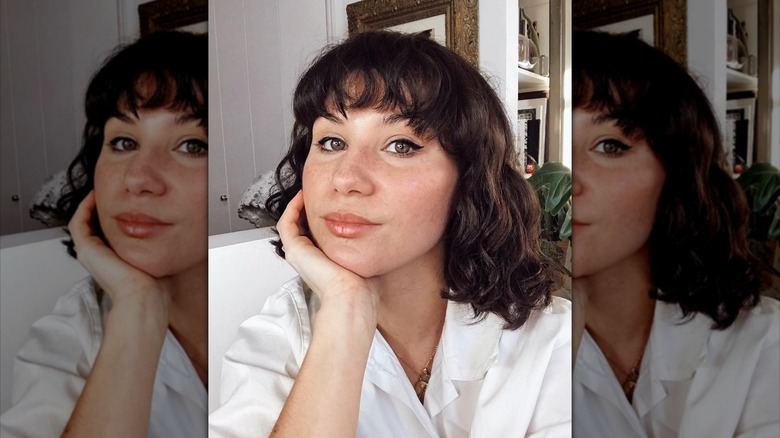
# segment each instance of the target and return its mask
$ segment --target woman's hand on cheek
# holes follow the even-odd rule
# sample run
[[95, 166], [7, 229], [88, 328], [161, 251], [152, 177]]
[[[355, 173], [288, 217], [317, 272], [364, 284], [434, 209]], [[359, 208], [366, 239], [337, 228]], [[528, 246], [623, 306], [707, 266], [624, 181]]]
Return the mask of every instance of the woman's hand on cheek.
[[165, 324], [167, 327], [167, 306], [170, 298], [160, 281], [122, 260], [98, 235], [94, 224], [98, 221], [94, 191], [91, 191], [80, 204], [68, 225], [69, 230], [74, 243], [77, 254], [78, 260], [101, 287], [111, 297], [114, 308], [129, 301], [147, 307], [152, 304], [166, 320]]
[[354, 303], [354, 297], [375, 309], [380, 299], [371, 279], [366, 279], [330, 260], [325, 253], [319, 249], [307, 235], [307, 229], [303, 193], [299, 192], [289, 203], [277, 224], [277, 228], [282, 241], [286, 260], [298, 273], [305, 282], [319, 297], [322, 302], [341, 298], [345, 298]]

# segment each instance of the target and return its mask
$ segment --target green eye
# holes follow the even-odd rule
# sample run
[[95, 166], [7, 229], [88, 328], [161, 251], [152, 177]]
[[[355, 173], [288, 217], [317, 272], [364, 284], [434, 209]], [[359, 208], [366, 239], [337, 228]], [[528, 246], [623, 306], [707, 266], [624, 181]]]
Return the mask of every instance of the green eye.
[[412, 154], [416, 151], [421, 149], [423, 147], [409, 140], [406, 139], [392, 140], [385, 150], [394, 154], [404, 156]]
[[133, 140], [127, 137], [117, 137], [112, 139], [109, 143], [114, 150], [119, 151], [132, 151], [138, 149], [138, 144]]
[[602, 153], [611, 156], [615, 156], [620, 154], [632, 148], [624, 143], [615, 139], [607, 139], [599, 142], [596, 145], [593, 149], [596, 152]]
[[202, 140], [196, 139], [187, 139], [181, 143], [177, 149], [179, 151], [187, 154], [200, 156], [208, 153], [208, 144]]
[[340, 151], [346, 149], [346, 144], [343, 140], [336, 138], [331, 137], [322, 138], [318, 143], [321, 149], [328, 151]]

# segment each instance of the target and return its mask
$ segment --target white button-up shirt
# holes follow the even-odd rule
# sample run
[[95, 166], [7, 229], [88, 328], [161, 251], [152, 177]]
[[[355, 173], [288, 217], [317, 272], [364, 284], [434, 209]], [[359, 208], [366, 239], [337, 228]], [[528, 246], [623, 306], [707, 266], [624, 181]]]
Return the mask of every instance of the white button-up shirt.
[[757, 308], [742, 312], [734, 323], [725, 330], [712, 330], [712, 320], [699, 313], [689, 320], [684, 320], [677, 304], [656, 302], [653, 325], [640, 370], [640, 375], [633, 396], [633, 403], [629, 403], [606, 359], [591, 336], [585, 332], [577, 358], [574, 379], [574, 429], [576, 437], [703, 437], [710, 438], [738, 436], [780, 438], [780, 302], [764, 297]]
[[[13, 378], [12, 406], [0, 417], [1, 437], [51, 437], [60, 436], [73, 410], [93, 366], [103, 338], [105, 317], [110, 307], [110, 299], [104, 293], [100, 302], [91, 279], [87, 278], [76, 285], [70, 292], [59, 299], [52, 314], [36, 322], [31, 329], [31, 339], [26, 342], [16, 357]], [[165, 338], [154, 384], [148, 437], [170, 438], [174, 437], [195, 438], [207, 436], [207, 392], [185, 351], [169, 330]]]
[[[420, 403], [397, 357], [379, 332], [375, 332], [363, 381], [357, 437], [474, 437], [571, 436], [571, 307], [568, 301], [556, 297], [553, 304], [544, 311], [535, 312], [520, 329], [512, 331], [502, 329], [502, 320], [493, 314], [474, 325], [469, 305], [448, 302], [444, 326], [424, 401]], [[210, 435], [215, 436], [267, 436], [274, 425], [290, 392], [311, 340], [312, 322], [319, 305], [316, 295], [304, 292], [301, 280], [296, 278], [267, 300], [261, 314], [245, 321], [239, 330], [239, 337], [226, 354], [222, 369], [221, 406], [210, 415]]]

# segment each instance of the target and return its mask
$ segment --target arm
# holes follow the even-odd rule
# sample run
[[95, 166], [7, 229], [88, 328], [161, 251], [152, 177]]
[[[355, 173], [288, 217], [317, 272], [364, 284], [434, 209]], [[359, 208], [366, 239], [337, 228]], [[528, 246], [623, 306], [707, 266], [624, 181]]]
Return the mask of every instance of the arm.
[[94, 332], [93, 328], [99, 329], [100, 310], [90, 279], [84, 279], [58, 300], [52, 313], [36, 321], [31, 328], [29, 337], [17, 354], [14, 362], [12, 383], [13, 387], [11, 405], [0, 418], [0, 436], [16, 437], [59, 436], [75, 405], [78, 395], [83, 388], [89, 368], [97, 352], [96, 340], [101, 336], [101, 332]]
[[321, 304], [313, 330], [312, 340], [298, 376], [271, 435], [276, 436], [355, 436], [357, 426], [362, 382], [369, 352], [376, 327], [379, 297], [370, 282], [332, 262], [305, 235], [305, 218], [302, 192], [290, 202], [277, 225], [284, 246], [287, 260], [319, 297]]
[[69, 224], [69, 228], [77, 250], [79, 261], [112, 299], [112, 307], [106, 319], [103, 339], [94, 365], [62, 436], [90, 437], [95, 436], [146, 436], [148, 432], [153, 386], [158, 363], [168, 324], [168, 308], [169, 296], [159, 281], [125, 263], [97, 236], [91, 224], [95, 213], [94, 193], [90, 193], [82, 202]]

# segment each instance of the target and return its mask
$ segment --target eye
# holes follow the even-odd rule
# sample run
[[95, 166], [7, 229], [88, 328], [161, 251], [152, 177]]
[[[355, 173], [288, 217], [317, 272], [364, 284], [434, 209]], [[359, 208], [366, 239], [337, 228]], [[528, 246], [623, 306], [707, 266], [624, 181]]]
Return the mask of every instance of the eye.
[[138, 149], [138, 144], [133, 140], [127, 137], [116, 137], [109, 141], [110, 146], [111, 144], [111, 149], [122, 152], [129, 151], [133, 151]]
[[186, 139], [178, 146], [176, 150], [183, 153], [190, 155], [197, 156], [205, 156], [208, 152], [208, 144], [204, 141], [197, 139]]
[[318, 144], [321, 150], [328, 151], [341, 151], [346, 149], [346, 143], [342, 140], [338, 138], [332, 137], [325, 137], [318, 141]]
[[407, 156], [412, 154], [416, 151], [421, 149], [423, 147], [407, 139], [392, 140], [385, 149], [386, 151], [402, 156]]
[[604, 154], [611, 157], [617, 156], [632, 148], [630, 146], [618, 140], [614, 139], [606, 139], [598, 142], [592, 149], [595, 152]]

